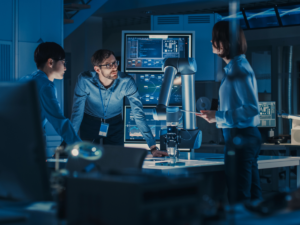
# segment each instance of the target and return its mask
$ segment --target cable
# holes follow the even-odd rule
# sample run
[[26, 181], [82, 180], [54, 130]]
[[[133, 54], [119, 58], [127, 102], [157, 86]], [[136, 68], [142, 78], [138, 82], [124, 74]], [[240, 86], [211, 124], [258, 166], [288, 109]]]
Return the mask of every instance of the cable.
[[188, 130], [184, 130], [187, 131], [187, 133], [191, 136], [189, 137], [191, 138], [187, 139], [182, 138], [182, 135], [181, 138], [183, 140], [184, 140], [188, 141], [192, 139], [192, 135], [190, 134]]
[[193, 111], [191, 111], [180, 109], [180, 111], [189, 113], [202, 114], [201, 112]]

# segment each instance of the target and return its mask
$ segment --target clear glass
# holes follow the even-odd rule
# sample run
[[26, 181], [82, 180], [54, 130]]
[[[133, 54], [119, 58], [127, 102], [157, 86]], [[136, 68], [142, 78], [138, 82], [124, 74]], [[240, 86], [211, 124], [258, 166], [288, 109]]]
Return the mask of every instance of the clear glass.
[[103, 65], [98, 65], [101, 66], [99, 67], [104, 66], [108, 69], [110, 69], [114, 67], [118, 67], [119, 63], [119, 61], [115, 61], [109, 64]]
[[86, 142], [80, 142], [70, 145], [68, 145], [65, 150], [71, 157], [79, 157], [88, 160], [92, 161], [97, 160], [101, 158], [103, 154], [103, 150], [102, 146], [93, 144], [94, 143]]

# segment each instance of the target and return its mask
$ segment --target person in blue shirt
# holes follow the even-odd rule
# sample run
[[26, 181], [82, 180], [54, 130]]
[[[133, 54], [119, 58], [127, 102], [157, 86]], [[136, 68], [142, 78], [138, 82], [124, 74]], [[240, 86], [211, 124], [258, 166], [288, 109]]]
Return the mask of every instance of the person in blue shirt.
[[54, 83], [53, 84], [54, 79], [63, 79], [66, 70], [65, 53], [62, 47], [56, 43], [52, 42], [46, 42], [38, 45], [34, 53], [34, 60], [36, 64], [38, 70], [30, 75], [25, 76], [20, 80], [24, 81], [29, 80], [34, 80], [36, 84], [38, 92], [40, 103], [40, 110], [43, 129], [48, 121], [52, 124], [52, 125], [56, 131], [63, 139], [67, 144], [70, 144], [82, 141], [75, 131], [69, 119], [64, 116], [61, 110], [59, 103], [57, 99], [57, 90]]
[[122, 115], [123, 100], [125, 96], [128, 98], [137, 125], [148, 145], [153, 156], [160, 157], [168, 154], [159, 150], [156, 146], [156, 142], [150, 129], [145, 120], [145, 115], [143, 111], [143, 106], [139, 97], [138, 89], [133, 78], [130, 76], [117, 70], [119, 64], [113, 52], [109, 50], [101, 49], [94, 53], [91, 60], [94, 67], [95, 72], [86, 71], [81, 73], [78, 77], [77, 83], [75, 87], [72, 114], [71, 120], [76, 132], [80, 131], [80, 137], [84, 140], [96, 143], [100, 143], [100, 139], [103, 139], [103, 144], [112, 145], [124, 145], [124, 125]]
[[[236, 55], [230, 52], [229, 26], [229, 22], [225, 21], [220, 21], [214, 25], [212, 33], [212, 44], [213, 52], [223, 59], [227, 65], [224, 69], [224, 77], [221, 83], [219, 91], [219, 106], [218, 111], [202, 110], [197, 116], [202, 117], [210, 123], [216, 123], [217, 127], [222, 129], [225, 142], [225, 170], [229, 192], [229, 199], [239, 201], [262, 198], [258, 168], [257, 162], [261, 144], [261, 136], [257, 126], [260, 122], [260, 115], [258, 101], [258, 93], [257, 84], [254, 72], [245, 56], [247, 45], [243, 30], [239, 28], [236, 35], [237, 39], [236, 47], [237, 51]], [[235, 155], [235, 160], [231, 161], [232, 155]]]

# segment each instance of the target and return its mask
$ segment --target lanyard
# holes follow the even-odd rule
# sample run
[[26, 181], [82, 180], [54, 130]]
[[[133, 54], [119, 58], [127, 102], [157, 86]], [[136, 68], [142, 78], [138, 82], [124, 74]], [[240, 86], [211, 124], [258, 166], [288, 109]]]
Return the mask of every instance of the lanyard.
[[106, 111], [107, 111], [111, 96], [114, 89], [114, 85], [112, 88], [109, 98], [106, 108], [105, 110], [102, 97], [101, 89], [101, 85], [99, 80], [98, 85], [99, 83], [99, 88], [100, 96], [102, 104], [104, 117], [104, 121], [105, 123], [105, 119]]

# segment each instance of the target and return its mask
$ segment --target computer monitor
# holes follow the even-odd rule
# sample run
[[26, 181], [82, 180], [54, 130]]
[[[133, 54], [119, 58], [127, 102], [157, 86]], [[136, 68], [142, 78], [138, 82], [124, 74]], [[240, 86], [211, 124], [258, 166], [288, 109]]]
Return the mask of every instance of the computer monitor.
[[245, 9], [245, 14], [250, 28], [258, 28], [271, 27], [275, 27], [279, 26], [279, 22], [274, 7], [269, 7], [271, 8], [250, 9]]
[[231, 15], [230, 16], [228, 12], [220, 13], [219, 13], [222, 17], [221, 21], [231, 21], [236, 19], [239, 20], [239, 24], [242, 29], [248, 29], [243, 13], [244, 12], [239, 11], [239, 12], [236, 13], [238, 14]]
[[300, 6], [299, 4], [297, 5], [279, 6], [277, 6], [278, 11], [279, 15], [280, 18], [283, 26], [298, 25], [300, 24]]
[[14, 82], [0, 82], [0, 169], [0, 199], [24, 201], [46, 201], [51, 200], [49, 177], [47, 170], [46, 161], [45, 145], [43, 137], [38, 96], [34, 81], [24, 83]]
[[[145, 105], [157, 105], [160, 92], [162, 83], [164, 78], [164, 74], [162, 73], [132, 73], [128, 75], [130, 75], [133, 77], [136, 82], [136, 83], [140, 97], [141, 102]], [[181, 105], [182, 103], [182, 97], [181, 78], [179, 77], [175, 77], [174, 84], [172, 88], [171, 97], [170, 95], [169, 105]], [[129, 102], [127, 98], [125, 98], [125, 104], [129, 106]]]
[[260, 125], [257, 127], [265, 128], [263, 127], [269, 128], [267, 127], [273, 128], [271, 127], [276, 127], [276, 102], [274, 101], [266, 101], [262, 102], [259, 102], [260, 114]]
[[[127, 143], [146, 143], [145, 140], [142, 135], [135, 122], [134, 116], [131, 110], [131, 106], [125, 106], [124, 109], [124, 142]], [[145, 106], [143, 110], [145, 114], [145, 118], [148, 125], [149, 126], [156, 141], [159, 143], [160, 137], [160, 130], [162, 129], [166, 129], [166, 121], [157, 121], [153, 119], [153, 110], [156, 106]], [[179, 126], [179, 127], [183, 127], [183, 122], [181, 119]]]
[[165, 58], [184, 58], [193, 57], [192, 50], [193, 52], [193, 45], [192, 47], [194, 32], [166, 32], [162, 33], [157, 31], [132, 32], [122, 31], [122, 55], [123, 59], [122, 64], [122, 72], [163, 72], [162, 68]]

